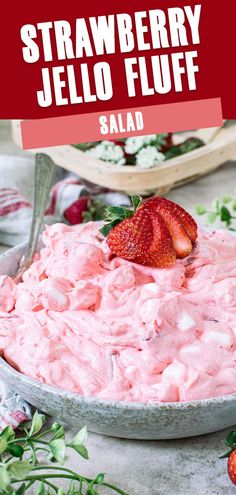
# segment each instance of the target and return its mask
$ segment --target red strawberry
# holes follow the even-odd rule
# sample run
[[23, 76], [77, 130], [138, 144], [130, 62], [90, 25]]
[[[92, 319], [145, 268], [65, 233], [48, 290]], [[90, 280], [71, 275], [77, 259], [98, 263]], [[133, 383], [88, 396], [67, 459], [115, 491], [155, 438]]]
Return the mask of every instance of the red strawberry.
[[141, 205], [141, 198], [136, 196], [131, 197], [133, 207], [133, 211], [124, 207], [109, 207], [107, 210], [107, 223], [101, 230], [104, 236], [108, 235], [107, 242], [112, 252], [117, 255], [124, 258], [144, 265], [160, 267], [166, 267], [174, 264], [176, 257], [183, 258], [187, 256], [192, 252], [193, 246], [197, 236], [197, 226], [193, 218], [182, 208], [178, 205], [164, 198], [156, 197], [145, 200]]
[[[149, 215], [152, 221], [152, 225], [153, 235], [152, 242], [147, 252], [147, 265], [150, 266], [162, 267], [166, 267], [170, 266], [174, 264], [176, 260], [176, 254], [174, 248], [173, 243], [170, 232], [162, 218], [158, 213], [148, 212]], [[153, 262], [150, 264], [150, 260]]]
[[189, 213], [177, 204], [165, 198], [159, 197], [154, 197], [144, 201], [143, 205], [148, 204], [149, 207], [153, 207], [158, 210], [164, 208], [170, 210], [173, 216], [177, 217], [181, 222], [187, 233], [190, 239], [193, 243], [196, 241], [197, 235], [197, 225], [195, 221]]
[[232, 483], [236, 485], [236, 450], [234, 450], [229, 456], [227, 464], [228, 474], [232, 482]]
[[64, 211], [64, 216], [67, 221], [71, 224], [73, 225], [78, 224], [83, 222], [83, 212], [87, 211], [88, 207], [89, 198], [87, 197], [82, 197], [77, 200]]
[[175, 261], [175, 254], [173, 248], [172, 240], [169, 232], [161, 218], [157, 215], [150, 213], [145, 209], [138, 209], [133, 216], [124, 220], [113, 228], [109, 233], [107, 240], [108, 245], [113, 253], [128, 260], [144, 265], [156, 267], [166, 267], [172, 265]]
[[162, 217], [166, 224], [172, 237], [174, 247], [177, 257], [183, 258], [189, 255], [192, 251], [193, 247], [192, 243], [195, 242], [197, 235], [197, 225], [193, 218], [182, 208], [178, 205], [164, 198], [155, 197], [143, 202], [142, 208], [151, 209]]

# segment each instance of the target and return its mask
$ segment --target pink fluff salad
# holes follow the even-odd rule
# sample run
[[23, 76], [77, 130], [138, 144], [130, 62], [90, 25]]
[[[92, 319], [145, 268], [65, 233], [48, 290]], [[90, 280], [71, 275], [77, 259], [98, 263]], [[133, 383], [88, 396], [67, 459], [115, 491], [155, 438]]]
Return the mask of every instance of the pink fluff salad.
[[236, 239], [226, 231], [199, 232], [198, 241], [191, 256], [166, 269], [159, 269], [141, 266], [112, 255], [104, 239], [99, 232], [97, 224], [91, 222], [85, 225], [71, 226], [57, 224], [47, 227], [43, 235], [43, 247], [18, 285], [8, 276], [0, 276], [0, 350], [5, 359], [15, 368], [25, 374], [44, 383], [87, 396], [126, 401], [147, 402], [163, 402], [188, 401], [216, 397], [236, 392]]

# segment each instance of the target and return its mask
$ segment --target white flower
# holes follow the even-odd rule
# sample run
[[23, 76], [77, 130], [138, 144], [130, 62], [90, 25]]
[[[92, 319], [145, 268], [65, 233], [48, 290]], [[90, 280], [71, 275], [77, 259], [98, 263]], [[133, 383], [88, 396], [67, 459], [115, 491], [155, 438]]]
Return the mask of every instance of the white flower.
[[89, 149], [85, 153], [97, 159], [98, 159], [120, 165], [124, 165], [126, 162], [124, 155], [124, 152], [121, 146], [115, 144], [114, 142], [110, 141], [102, 141], [102, 142], [98, 144], [94, 147]]
[[142, 147], [155, 141], [156, 140], [156, 136], [155, 134], [153, 135], [139, 136], [135, 137], [131, 137], [126, 139], [125, 150], [126, 153], [129, 154], [134, 154], [138, 152]]
[[136, 166], [143, 169], [153, 168], [154, 167], [160, 165], [161, 162], [165, 160], [165, 155], [157, 150], [155, 146], [150, 146], [150, 145], [144, 148], [143, 148], [137, 153], [136, 158]]

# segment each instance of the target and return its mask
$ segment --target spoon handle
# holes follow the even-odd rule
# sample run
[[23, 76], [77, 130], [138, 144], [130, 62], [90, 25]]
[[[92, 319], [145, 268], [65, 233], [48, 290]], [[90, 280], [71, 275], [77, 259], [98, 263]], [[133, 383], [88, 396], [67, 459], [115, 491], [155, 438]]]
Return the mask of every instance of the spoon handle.
[[48, 202], [49, 195], [52, 185], [55, 169], [55, 165], [52, 159], [47, 155], [43, 153], [38, 153], [36, 156], [35, 172], [34, 191], [34, 201], [32, 221], [29, 242], [23, 264], [20, 268], [15, 278], [19, 280], [24, 272], [30, 265], [34, 256], [45, 212]]

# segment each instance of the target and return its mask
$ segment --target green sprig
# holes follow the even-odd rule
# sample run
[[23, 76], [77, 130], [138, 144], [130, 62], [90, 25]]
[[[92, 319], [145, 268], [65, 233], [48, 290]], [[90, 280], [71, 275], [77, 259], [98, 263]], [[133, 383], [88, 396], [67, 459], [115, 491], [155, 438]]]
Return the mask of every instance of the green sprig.
[[[83, 476], [72, 470], [63, 466], [67, 448], [71, 448], [81, 456], [88, 460], [88, 453], [85, 443], [87, 439], [87, 431], [86, 427], [82, 428], [72, 439], [68, 444], [66, 441], [64, 427], [59, 423], [54, 423], [48, 429], [45, 425], [45, 416], [40, 414], [36, 411], [33, 417], [31, 424], [25, 425], [23, 432], [16, 434], [9, 425], [0, 434], [0, 495], [24, 495], [34, 485], [36, 495], [50, 495], [54, 494], [63, 495], [99, 495], [99, 487], [106, 487], [112, 491], [122, 495], [128, 495], [123, 490], [105, 481], [105, 475], [101, 472], [94, 478], [90, 478]], [[62, 480], [68, 480], [68, 486], [65, 490], [56, 484]], [[37, 456], [43, 452], [46, 456], [46, 462]], [[53, 463], [60, 463], [60, 465]]]
[[196, 206], [196, 213], [200, 216], [206, 215], [206, 223], [209, 225], [213, 225], [217, 220], [221, 222], [223, 227], [230, 229], [228, 230], [236, 231], [236, 217], [235, 213], [236, 209], [236, 200], [225, 194], [220, 200], [218, 197], [213, 200], [212, 205], [212, 209], [207, 209], [204, 205], [200, 204]]

